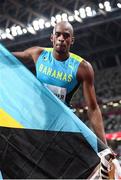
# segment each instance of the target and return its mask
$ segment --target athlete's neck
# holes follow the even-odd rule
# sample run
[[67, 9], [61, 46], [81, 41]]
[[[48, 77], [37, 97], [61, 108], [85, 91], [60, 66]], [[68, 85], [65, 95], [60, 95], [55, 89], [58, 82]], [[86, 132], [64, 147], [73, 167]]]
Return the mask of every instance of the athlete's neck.
[[53, 56], [56, 60], [60, 61], [64, 61], [68, 59], [69, 57], [69, 52], [65, 53], [60, 53], [56, 51], [53, 49]]

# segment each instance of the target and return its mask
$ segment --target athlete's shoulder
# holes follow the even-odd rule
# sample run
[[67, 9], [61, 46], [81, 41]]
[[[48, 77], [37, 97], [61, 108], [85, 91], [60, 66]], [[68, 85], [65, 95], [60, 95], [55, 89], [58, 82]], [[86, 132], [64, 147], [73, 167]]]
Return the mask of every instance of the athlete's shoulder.
[[44, 50], [50, 49], [52, 48], [41, 47], [37, 46], [33, 46], [33, 47], [27, 49], [23, 52], [30, 54], [35, 63], [36, 63], [36, 62], [41, 54]]
[[33, 47], [32, 51], [35, 53], [38, 53], [36, 54], [41, 55], [42, 52], [52, 52], [53, 50], [53, 48], [49, 47], [41, 47], [35, 46], [37, 47]]
[[44, 50], [48, 52], [52, 52], [53, 50], [53, 48], [51, 47], [45, 47]]
[[84, 60], [83, 61], [80, 65], [78, 69], [78, 79], [82, 79], [80, 80], [85, 79], [93, 79], [94, 77], [94, 71], [92, 66], [88, 61]]
[[85, 69], [92, 69], [92, 67], [91, 63], [84, 59], [83, 58], [83, 62], [80, 67], [84, 68]]
[[71, 52], [70, 53], [70, 57], [79, 62], [82, 62], [84, 59], [80, 56]]
[[41, 52], [42, 52], [44, 48], [42, 47], [34, 46], [29, 48], [25, 50], [24, 49], [24, 53], [28, 54], [32, 56], [36, 54], [41, 54]]

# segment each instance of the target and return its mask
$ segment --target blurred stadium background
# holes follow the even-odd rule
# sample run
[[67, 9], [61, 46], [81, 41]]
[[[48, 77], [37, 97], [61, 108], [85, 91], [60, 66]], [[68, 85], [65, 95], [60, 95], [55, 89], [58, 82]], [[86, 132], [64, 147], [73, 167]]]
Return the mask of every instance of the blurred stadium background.
[[[121, 163], [121, 0], [69, 0], [68, 1], [62, 0], [0, 0], [0, 42], [4, 45], [11, 51], [16, 51], [23, 50], [29, 47], [34, 46], [50, 47], [51, 43], [49, 39], [55, 22], [58, 22], [62, 20], [66, 20], [70, 22], [73, 26], [75, 31], [75, 43], [71, 50], [72, 52], [76, 53], [91, 63], [94, 69], [95, 73], [95, 85], [98, 103], [100, 105], [103, 116], [105, 126], [106, 136], [110, 145], [118, 155], [119, 159]], [[86, 114], [87, 108], [84, 101], [82, 97], [81, 86], [75, 94], [72, 100], [72, 105], [76, 114], [89, 126], [88, 119]], [[24, 63], [27, 68], [35, 74], [35, 69], [34, 64], [30, 61]]]

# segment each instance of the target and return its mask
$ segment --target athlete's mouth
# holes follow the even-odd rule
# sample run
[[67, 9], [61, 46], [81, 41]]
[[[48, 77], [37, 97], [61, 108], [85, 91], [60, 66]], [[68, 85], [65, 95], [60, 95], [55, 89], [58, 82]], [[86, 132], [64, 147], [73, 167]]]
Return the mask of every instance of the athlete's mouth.
[[63, 44], [58, 44], [55, 46], [64, 48], [66, 46]]

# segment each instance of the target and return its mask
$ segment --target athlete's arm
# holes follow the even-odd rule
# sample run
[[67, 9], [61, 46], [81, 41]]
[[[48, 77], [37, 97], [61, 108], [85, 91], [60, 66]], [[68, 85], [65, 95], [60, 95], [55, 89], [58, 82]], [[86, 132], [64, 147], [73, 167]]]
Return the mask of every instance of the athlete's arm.
[[78, 81], [81, 81], [83, 85], [83, 93], [86, 103], [88, 107], [88, 116], [92, 127], [96, 135], [106, 144], [106, 140], [105, 135], [103, 121], [101, 112], [99, 107], [97, 103], [95, 91], [94, 84], [94, 72], [92, 66], [87, 61], [83, 61], [80, 65], [79, 69], [78, 70], [77, 77]]
[[30, 59], [34, 61], [36, 63], [37, 60], [39, 56], [43, 50], [45, 48], [39, 47], [33, 47], [29, 48], [23, 51], [19, 52], [12, 52], [14, 56], [20, 60], [27, 61], [25, 60], [30, 60]]

